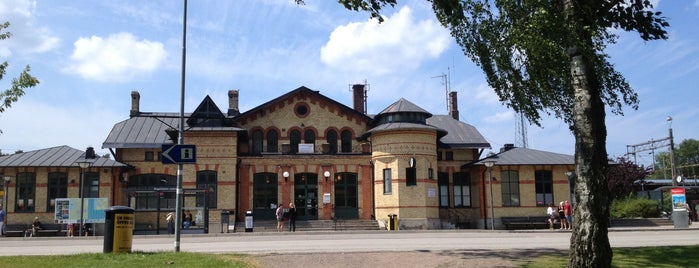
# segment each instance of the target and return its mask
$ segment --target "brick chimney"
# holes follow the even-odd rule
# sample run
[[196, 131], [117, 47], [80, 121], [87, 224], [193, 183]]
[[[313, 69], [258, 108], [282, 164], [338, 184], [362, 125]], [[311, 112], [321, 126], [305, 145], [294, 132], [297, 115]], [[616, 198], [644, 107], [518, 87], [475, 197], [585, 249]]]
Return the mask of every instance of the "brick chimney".
[[238, 115], [240, 113], [239, 110], [239, 90], [230, 90], [228, 91], [229, 101], [229, 106], [227, 114], [230, 116]]
[[452, 118], [456, 120], [459, 120], [459, 115], [457, 97], [457, 92], [455, 91], [451, 91], [453, 92], [449, 92], [449, 111]]
[[512, 149], [515, 148], [514, 144], [511, 144], [507, 143], [509, 144], [504, 144], [504, 145], [500, 150], [500, 152], [504, 152]]
[[353, 108], [357, 111], [363, 114], [366, 114], [366, 94], [365, 85], [359, 84], [354, 84], [356, 85], [352, 85], [353, 97], [353, 103], [354, 107]]
[[85, 156], [86, 159], [92, 159], [96, 158], [96, 156], [95, 151], [93, 147], [87, 147], [86, 153]]
[[131, 106], [130, 115], [131, 117], [139, 115], [140, 111], [140, 95], [138, 91], [132, 91], [131, 94]]

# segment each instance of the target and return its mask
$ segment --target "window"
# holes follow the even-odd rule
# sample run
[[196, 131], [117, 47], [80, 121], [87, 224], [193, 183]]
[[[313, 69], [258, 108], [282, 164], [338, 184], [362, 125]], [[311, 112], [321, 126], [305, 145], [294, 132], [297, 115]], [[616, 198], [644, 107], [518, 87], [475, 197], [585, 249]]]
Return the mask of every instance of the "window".
[[417, 184], [416, 172], [416, 168], [406, 168], [406, 186], [416, 186]]
[[384, 194], [391, 194], [392, 192], [392, 185], [391, 169], [383, 169], [383, 173], [384, 189]]
[[301, 135], [300, 131], [296, 130], [292, 130], [290, 133], [290, 153], [292, 154], [296, 154], [298, 151], [298, 144], [300, 143], [301, 139]]
[[67, 173], [63, 172], [52, 172], [48, 174], [47, 197], [47, 212], [51, 212], [55, 211], [55, 198], [66, 198], [68, 185]]
[[351, 131], [347, 130], [343, 130], [341, 133], [341, 152], [346, 153], [352, 152], [352, 135]]
[[453, 174], [454, 180], [454, 207], [471, 207], [470, 181], [470, 174], [465, 172], [458, 172]]
[[[172, 175], [162, 174], [140, 174], [138, 175], [130, 176], [129, 181], [128, 190], [134, 191], [135, 203], [135, 208], [139, 210], [155, 210], [159, 207], [163, 209], [175, 209], [176, 192], [155, 192], [154, 190], [158, 188], [176, 188], [176, 177]], [[142, 192], [136, 193], [136, 191], [144, 191]]]
[[145, 161], [154, 161], [155, 159], [154, 152], [152, 151], [146, 151], [145, 154]]
[[15, 212], [34, 212], [35, 206], [36, 181], [36, 177], [35, 173], [29, 172], [22, 172], [17, 174], [16, 191], [15, 195], [16, 197]]
[[446, 151], [445, 154], [446, 161], [453, 161], [454, 159], [454, 153], [451, 151]]
[[554, 203], [553, 194], [553, 178], [552, 171], [548, 170], [535, 170], [535, 180], [536, 202], [536, 206], [546, 206]]
[[315, 133], [313, 130], [309, 129], [306, 129], [304, 133], [304, 143], [309, 144], [315, 144]]
[[267, 133], [267, 152], [274, 153], [278, 152], [278, 132], [275, 130], [269, 130]]
[[252, 134], [252, 149], [251, 153], [254, 155], [260, 155], [262, 151], [263, 147], [263, 134], [261, 130], [254, 130]]
[[334, 130], [329, 130], [327, 133], [327, 142], [329, 145], [329, 154], [336, 154], [337, 152], [338, 139], [337, 132]]
[[520, 206], [519, 181], [518, 173], [519, 172], [515, 171], [506, 170], [501, 172], [502, 182], [501, 181], [502, 201], [502, 205], [507, 207]]
[[277, 199], [277, 192], [278, 178], [276, 173], [256, 173], [253, 177], [253, 208], [258, 209], [264, 211], [270, 210], [270, 204], [278, 204]]
[[197, 193], [196, 204], [197, 207], [203, 207], [208, 204], [208, 208], [217, 208], [217, 175], [216, 171], [206, 170], [197, 172], [197, 184], [196, 189], [203, 189], [207, 190], [206, 193]]
[[99, 198], [99, 173], [97, 172], [85, 172], [84, 174], [83, 189], [83, 193], [82, 197], [87, 198]]
[[445, 172], [438, 172], [438, 177], [439, 201], [439, 206], [445, 208], [449, 207], [449, 174]]
[[437, 159], [438, 161], [442, 161], [443, 160], [442, 151], [437, 151]]

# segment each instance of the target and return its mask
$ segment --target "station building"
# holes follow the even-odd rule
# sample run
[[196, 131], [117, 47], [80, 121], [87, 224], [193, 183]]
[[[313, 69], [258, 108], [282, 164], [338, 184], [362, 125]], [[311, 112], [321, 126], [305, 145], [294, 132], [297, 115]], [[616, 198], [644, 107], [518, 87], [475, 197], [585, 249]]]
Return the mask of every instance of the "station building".
[[[364, 85], [352, 85], [353, 105], [349, 107], [306, 87], [300, 87], [246, 111], [239, 111], [239, 90], [228, 91], [228, 108], [222, 109], [207, 95], [195, 110], [184, 114], [183, 144], [196, 146], [196, 163], [183, 164], [183, 208], [205, 219], [202, 223], [215, 229], [222, 211], [231, 211], [236, 221], [243, 221], [246, 213], [251, 213], [256, 220], [273, 220], [276, 206], [294, 204], [301, 220], [375, 220], [385, 223], [392, 214], [398, 219], [398, 229], [489, 228], [491, 190], [496, 219], [508, 215], [544, 215], [547, 203], [569, 199], [570, 191], [568, 173], [573, 169], [573, 157], [507, 145], [486, 159], [484, 152], [492, 147], [474, 126], [460, 121], [456, 93], [449, 93], [450, 110], [448, 115], [434, 115], [402, 97], [374, 116], [366, 113], [366, 89]], [[7, 200], [10, 215], [28, 221], [37, 214], [50, 221], [53, 214], [51, 199], [63, 197], [77, 197], [79, 187], [71, 181], [83, 172], [99, 186], [94, 195], [108, 198], [111, 205], [125, 205], [136, 209], [136, 224], [161, 226], [164, 213], [175, 210], [178, 165], [162, 163], [163, 145], [177, 144], [180, 113], [140, 111], [141, 93], [132, 91], [129, 118], [115, 124], [102, 145], [112, 153], [114, 160], [99, 157], [86, 171], [75, 165], [89, 153], [67, 147], [56, 147], [71, 152], [68, 156], [55, 148], [0, 157], [0, 172], [6, 179]], [[18, 158], [37, 153], [46, 158], [63, 156], [63, 162], [47, 166], [37, 162], [17, 162]], [[36, 206], [28, 210], [18, 206], [21, 199], [28, 203], [27, 191], [32, 191]], [[53, 193], [56, 172], [63, 174], [59, 193]], [[498, 162], [488, 169], [483, 162], [492, 158]], [[503, 227], [498, 219], [496, 228]], [[34, 180], [20, 179], [28, 176]]]

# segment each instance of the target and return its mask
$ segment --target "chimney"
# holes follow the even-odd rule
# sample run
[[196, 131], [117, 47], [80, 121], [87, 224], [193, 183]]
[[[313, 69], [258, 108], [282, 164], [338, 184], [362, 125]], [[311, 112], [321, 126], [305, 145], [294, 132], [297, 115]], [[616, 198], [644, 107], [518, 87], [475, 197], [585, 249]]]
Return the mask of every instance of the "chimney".
[[459, 115], [457, 97], [457, 92], [455, 91], [451, 91], [453, 92], [449, 92], [449, 111], [452, 118], [456, 120], [459, 120]]
[[352, 85], [353, 97], [353, 101], [354, 109], [359, 112], [363, 114], [366, 114], [366, 94], [365, 85], [359, 84], [354, 84], [356, 85]]
[[95, 152], [93, 147], [87, 147], [86, 153], [85, 154], [85, 158], [88, 159], [92, 159], [96, 158]]
[[228, 91], [229, 101], [229, 106], [227, 114], [230, 116], [238, 115], [239, 113], [239, 91], [237, 90], [230, 90]]
[[500, 150], [501, 153], [509, 150], [515, 148], [514, 144], [510, 144], [512, 143], [508, 144], [504, 144], [504, 145]]
[[137, 116], [140, 112], [140, 95], [138, 91], [132, 91], [131, 94], [131, 105], [130, 116], [132, 117]]

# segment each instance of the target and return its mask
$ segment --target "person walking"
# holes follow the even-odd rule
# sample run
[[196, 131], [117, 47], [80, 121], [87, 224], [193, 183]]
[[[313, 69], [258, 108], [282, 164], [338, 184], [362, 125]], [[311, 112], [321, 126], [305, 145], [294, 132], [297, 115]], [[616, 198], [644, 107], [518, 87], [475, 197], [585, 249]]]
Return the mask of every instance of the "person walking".
[[279, 232], [283, 232], [285, 218], [284, 220], [284, 208], [283, 204], [280, 203], [276, 210], [277, 227], [277, 231]]
[[287, 213], [289, 221], [289, 231], [291, 232], [295, 232], [296, 226], [296, 218], [297, 214], [296, 212], [295, 205], [292, 203], [290, 203], [288, 213]]

